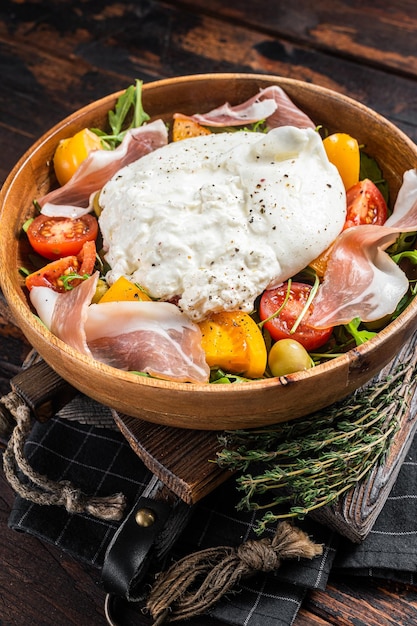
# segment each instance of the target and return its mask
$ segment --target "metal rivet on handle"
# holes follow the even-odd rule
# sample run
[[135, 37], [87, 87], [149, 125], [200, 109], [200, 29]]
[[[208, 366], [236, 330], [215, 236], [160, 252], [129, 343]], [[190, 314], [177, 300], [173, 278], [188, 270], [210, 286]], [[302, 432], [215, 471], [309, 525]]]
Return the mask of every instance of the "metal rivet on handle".
[[138, 525], [142, 527], [149, 527], [153, 525], [156, 520], [156, 514], [152, 509], [148, 508], [141, 508], [136, 512], [135, 516], [135, 520]]

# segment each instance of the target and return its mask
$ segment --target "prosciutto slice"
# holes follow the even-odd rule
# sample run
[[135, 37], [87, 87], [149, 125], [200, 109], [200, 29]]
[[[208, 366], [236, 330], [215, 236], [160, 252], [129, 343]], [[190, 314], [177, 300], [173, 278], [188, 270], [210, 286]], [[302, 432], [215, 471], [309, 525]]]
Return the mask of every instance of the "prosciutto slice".
[[[231, 106], [228, 102], [204, 114], [195, 114], [188, 117], [200, 124], [213, 127], [236, 126], [253, 123], [265, 119], [269, 129], [288, 125], [300, 128], [316, 128], [314, 122], [296, 106], [282, 88], [278, 86], [270, 86], [260, 90], [258, 94], [238, 105]], [[174, 116], [184, 118], [181, 113]]]
[[71, 291], [63, 293], [57, 293], [46, 287], [33, 287], [30, 293], [31, 300], [42, 320], [56, 336], [78, 351], [115, 368], [132, 371], [146, 372], [155, 377], [178, 382], [207, 383], [210, 372], [201, 343], [201, 333], [199, 327], [188, 319], [175, 305], [167, 302], [110, 302], [99, 304], [90, 304], [98, 277], [98, 272]]
[[85, 325], [88, 315], [88, 308], [96, 289], [99, 273], [97, 272], [87, 280], [83, 281], [75, 288], [67, 292], [59, 293], [48, 287], [33, 287], [30, 292], [30, 299], [43, 323], [60, 339], [75, 349], [88, 356], [92, 356], [91, 352], [88, 347], [85, 329]]
[[312, 314], [309, 319], [309, 324], [317, 328], [322, 328], [347, 323], [357, 316], [363, 321], [373, 321], [393, 313], [399, 301], [407, 292], [409, 285], [408, 279], [404, 273], [385, 251], [393, 243], [400, 232], [412, 232], [417, 230], [417, 170], [410, 170], [404, 174], [404, 180], [396, 201], [393, 213], [383, 226], [365, 225], [349, 228], [342, 232], [334, 243], [323, 282], [314, 301]]
[[110, 302], [90, 305], [86, 328], [86, 332], [89, 348], [96, 359], [119, 369], [147, 372], [153, 376], [180, 382], [208, 383], [209, 371], [201, 344], [201, 333], [199, 327], [188, 319], [174, 304], [166, 302], [146, 302]]
[[166, 126], [160, 119], [156, 121], [128, 131], [120, 145], [114, 150], [94, 150], [82, 163], [70, 180], [63, 186], [50, 192], [38, 200], [42, 214], [56, 217], [60, 216], [74, 218], [79, 217], [83, 214], [91, 211], [90, 198], [103, 187], [106, 182], [123, 167], [150, 152], [166, 145], [168, 141], [168, 136]]

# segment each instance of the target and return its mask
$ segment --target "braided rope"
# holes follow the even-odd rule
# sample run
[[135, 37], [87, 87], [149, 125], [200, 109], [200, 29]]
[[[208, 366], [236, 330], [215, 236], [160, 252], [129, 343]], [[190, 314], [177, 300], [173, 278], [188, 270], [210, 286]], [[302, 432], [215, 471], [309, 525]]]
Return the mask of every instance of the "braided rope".
[[[3, 465], [6, 478], [16, 493], [22, 497], [37, 504], [64, 506], [68, 513], [87, 513], [95, 517], [106, 520], [120, 520], [123, 516], [126, 504], [125, 496], [120, 492], [106, 497], [88, 496], [69, 481], [53, 481], [46, 476], [35, 471], [29, 463], [24, 454], [24, 445], [32, 426], [31, 412], [28, 406], [13, 391], [0, 399], [0, 403], [5, 407], [16, 422], [12, 432], [3, 456]], [[19, 470], [30, 482], [21, 480], [18, 473]]]

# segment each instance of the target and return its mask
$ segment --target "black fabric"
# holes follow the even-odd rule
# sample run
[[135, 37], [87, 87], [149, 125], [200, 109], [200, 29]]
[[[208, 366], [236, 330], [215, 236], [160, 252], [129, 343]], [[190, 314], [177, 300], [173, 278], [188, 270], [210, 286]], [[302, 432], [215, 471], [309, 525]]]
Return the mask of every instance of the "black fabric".
[[[398, 580], [413, 581], [417, 567], [417, 518], [416, 471], [417, 443], [416, 439], [389, 498], [370, 535], [361, 545], [355, 545], [315, 522], [307, 519], [296, 524], [307, 531], [313, 540], [324, 545], [323, 555], [312, 560], [286, 561], [275, 574], [260, 574], [243, 582], [237, 593], [231, 594], [212, 609], [211, 614], [226, 623], [237, 626], [286, 626], [292, 623], [308, 589], [325, 589], [331, 568], [361, 575], [379, 575]], [[68, 479], [87, 494], [106, 495], [122, 492], [126, 495], [129, 510], [143, 492], [152, 477], [119, 432], [108, 428], [90, 426], [58, 416], [46, 424], [36, 423], [25, 447], [25, 453], [33, 468], [55, 480]], [[68, 514], [64, 509], [54, 506], [40, 506], [17, 497], [9, 519], [9, 526], [15, 530], [29, 533], [57, 546], [75, 558], [101, 568], [107, 548], [120, 523], [103, 521], [84, 514]], [[172, 560], [193, 552], [216, 545], [237, 545], [256, 536], [253, 530], [257, 517], [254, 512], [237, 512], [235, 505], [239, 498], [233, 477], [195, 506], [191, 519], [170, 554]]]
[[[98, 428], [64, 420], [54, 419], [46, 424], [36, 423], [31, 435], [25, 446], [25, 454], [32, 467], [52, 480], [69, 480], [85, 493], [103, 496], [121, 492], [126, 495], [129, 509], [139, 497], [152, 475], [130, 449], [121, 435], [116, 431], [105, 428]], [[17, 530], [26, 531], [50, 542], [81, 560], [94, 566], [101, 567], [108, 544], [119, 525], [117, 522], [105, 521], [86, 515], [70, 515], [61, 507], [36, 505], [17, 496], [9, 520], [9, 525]]]
[[[45, 424], [36, 423], [25, 446], [25, 455], [33, 468], [54, 480], [69, 480], [86, 493], [93, 495], [109, 495], [122, 491], [127, 498], [129, 511], [143, 492], [152, 476], [135, 454], [119, 432], [106, 428], [99, 428], [58, 417]], [[259, 575], [245, 582], [237, 594], [233, 594], [216, 606], [212, 613], [229, 624], [247, 624], [251, 626], [286, 625], [292, 622], [302, 602], [307, 588], [325, 588], [332, 563], [338, 538], [317, 524], [307, 522], [304, 526], [315, 541], [325, 543], [324, 555], [312, 561], [286, 562], [275, 575]], [[69, 514], [62, 508], [54, 506], [40, 506], [17, 497], [9, 519], [9, 526], [15, 530], [27, 532], [53, 544], [78, 559], [101, 568], [107, 548], [120, 523], [103, 521], [84, 514]], [[235, 506], [238, 498], [233, 478], [195, 506], [191, 519], [169, 557], [175, 559], [194, 551], [217, 545], [238, 545], [249, 538], [256, 539], [253, 528], [257, 518], [253, 513], [236, 513]], [[91, 402], [86, 398], [86, 411]]]
[[360, 544], [354, 545], [343, 539], [340, 544], [334, 566], [350, 574], [383, 578], [411, 584], [416, 583], [417, 563], [417, 434], [402, 465], [396, 481], [386, 501], [382, 512], [378, 517], [366, 540]]

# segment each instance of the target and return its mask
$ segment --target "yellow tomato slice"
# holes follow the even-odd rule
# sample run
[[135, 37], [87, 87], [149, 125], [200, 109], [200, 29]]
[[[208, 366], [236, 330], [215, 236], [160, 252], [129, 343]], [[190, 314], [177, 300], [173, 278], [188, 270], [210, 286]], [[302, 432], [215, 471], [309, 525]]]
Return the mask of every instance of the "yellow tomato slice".
[[329, 161], [335, 165], [338, 170], [344, 184], [346, 190], [353, 186], [359, 181], [360, 165], [360, 152], [358, 143], [356, 139], [345, 133], [335, 133], [327, 137], [323, 140], [323, 144], [328, 157]]
[[72, 137], [60, 141], [56, 149], [53, 160], [54, 168], [57, 179], [60, 185], [63, 185], [69, 181], [80, 165], [87, 157], [91, 151], [103, 148], [100, 138], [87, 127], [77, 133]]
[[172, 131], [172, 141], [178, 141], [192, 137], [211, 134], [211, 131], [192, 120], [185, 118], [178, 117], [174, 119]]
[[199, 323], [202, 334], [202, 345], [205, 352], [208, 365], [212, 368], [220, 368], [230, 373], [239, 374], [248, 378], [259, 378], [264, 374], [267, 360], [267, 352], [262, 333], [256, 323], [248, 314], [239, 312], [219, 312], [211, 315], [205, 320]]
[[323, 277], [326, 271], [329, 258], [334, 244], [332, 244], [309, 264], [309, 265], [316, 273], [319, 278]]
[[121, 276], [113, 283], [100, 299], [98, 303], [121, 301], [149, 301], [152, 299], [141, 288], [133, 283], [123, 276]]

